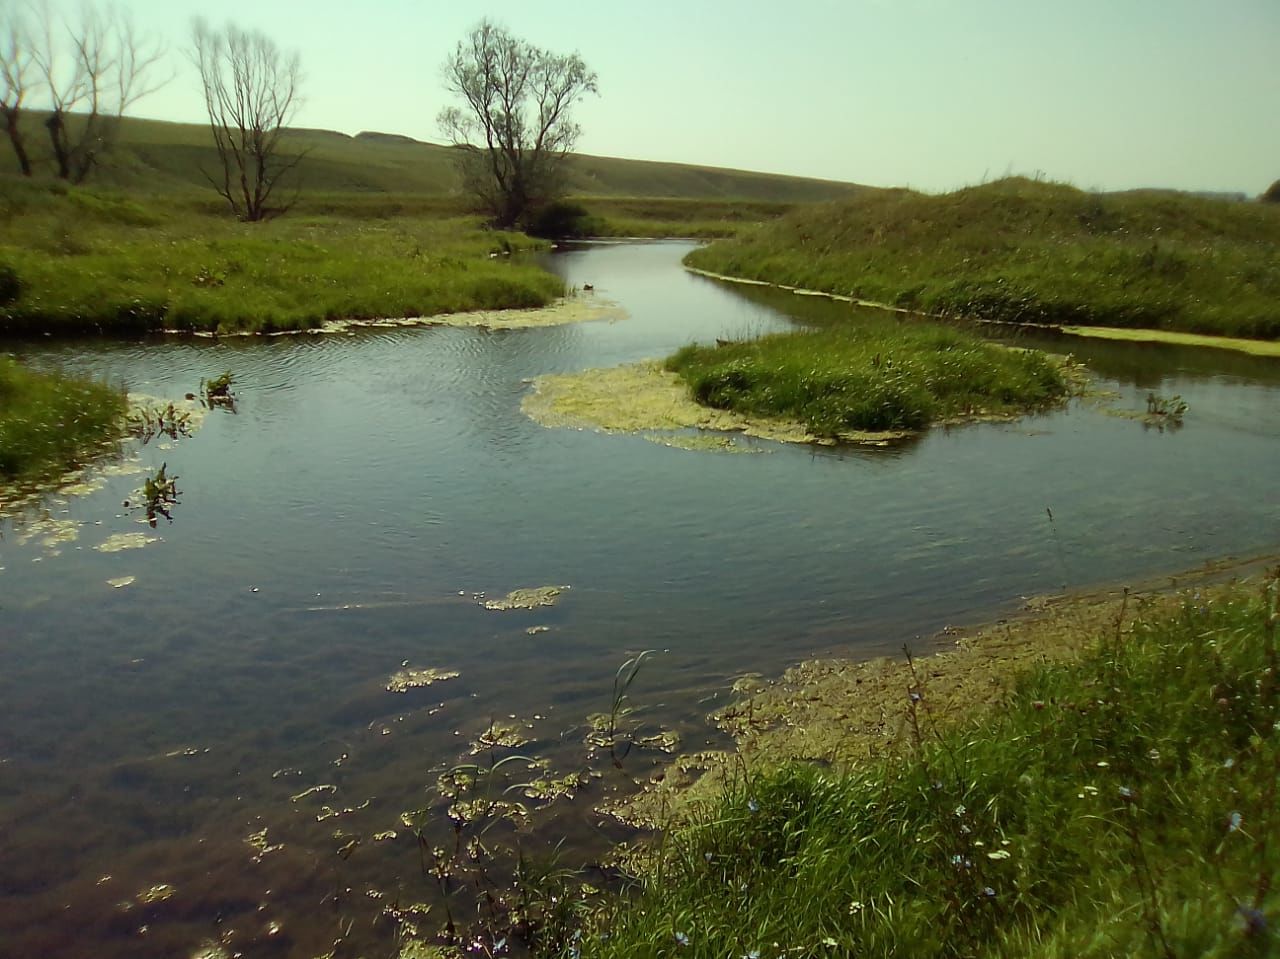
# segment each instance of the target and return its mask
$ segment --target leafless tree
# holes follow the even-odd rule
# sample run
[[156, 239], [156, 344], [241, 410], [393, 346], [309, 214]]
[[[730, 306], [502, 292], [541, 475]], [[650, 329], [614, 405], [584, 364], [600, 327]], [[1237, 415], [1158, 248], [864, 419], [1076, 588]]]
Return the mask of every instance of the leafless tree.
[[560, 194], [563, 186], [564, 160], [579, 138], [580, 128], [571, 118], [571, 108], [589, 93], [597, 93], [597, 77], [577, 54], [557, 55], [512, 35], [507, 29], [484, 19], [458, 46], [444, 67], [446, 88], [464, 102], [441, 112], [437, 122], [458, 151], [465, 188], [491, 213], [497, 226], [510, 227], [520, 222], [528, 213]]
[[297, 53], [285, 55], [272, 39], [257, 31], [245, 31], [229, 24], [221, 31], [211, 30], [203, 20], [194, 21], [192, 57], [200, 73], [210, 126], [222, 170], [204, 174], [239, 219], [255, 222], [288, 208], [268, 205], [281, 178], [299, 163], [303, 154], [280, 155], [281, 134], [298, 107], [301, 72]]
[[7, 135], [15, 153], [22, 175], [31, 176], [33, 171], [20, 125], [24, 102], [32, 89], [34, 78], [34, 63], [32, 37], [28, 20], [11, 0], [7, 0], [0, 16], [0, 114], [3, 118]]
[[35, 43], [32, 56], [49, 102], [49, 116], [45, 119], [58, 177], [79, 183], [85, 180], [116, 141], [120, 119], [129, 107], [167, 82], [168, 78], [154, 80], [155, 69], [164, 55], [163, 46], [137, 33], [128, 12], [112, 7], [100, 8], [86, 2], [77, 21], [60, 19], [47, 4], [37, 8], [42, 30]]

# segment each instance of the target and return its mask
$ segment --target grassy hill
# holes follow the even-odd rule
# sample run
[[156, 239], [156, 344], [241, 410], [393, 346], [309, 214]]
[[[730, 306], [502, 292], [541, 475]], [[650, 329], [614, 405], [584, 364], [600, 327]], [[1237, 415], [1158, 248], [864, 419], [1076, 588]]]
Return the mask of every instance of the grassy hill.
[[691, 253], [688, 263], [710, 271], [846, 295], [936, 313], [1009, 321], [1148, 328], [1269, 339], [1280, 337], [1280, 208], [1268, 203], [1234, 203], [1167, 192], [1089, 193], [1064, 185], [1012, 178], [933, 197], [905, 190], [867, 191], [831, 203], [797, 210], [759, 228]]
[[[308, 154], [299, 174], [308, 193], [391, 193], [442, 197], [459, 193], [459, 183], [452, 159], [452, 148], [392, 134], [366, 132], [351, 136], [333, 131], [298, 129], [287, 131], [286, 150]], [[568, 193], [584, 197], [631, 197], [795, 203], [829, 200], [865, 189], [852, 184], [727, 169], [591, 156], [573, 156], [568, 167]], [[209, 131], [204, 125], [124, 118], [117, 149], [93, 179], [97, 186], [165, 192], [209, 188], [200, 169], [216, 169], [217, 161]], [[41, 159], [46, 148], [41, 114], [26, 115], [29, 149]], [[7, 140], [0, 149], [0, 170], [17, 169]]]

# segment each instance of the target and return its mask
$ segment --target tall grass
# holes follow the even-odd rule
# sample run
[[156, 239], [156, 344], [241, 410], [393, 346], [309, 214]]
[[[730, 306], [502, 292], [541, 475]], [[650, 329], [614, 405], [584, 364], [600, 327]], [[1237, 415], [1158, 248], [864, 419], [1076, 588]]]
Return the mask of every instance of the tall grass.
[[1232, 203], [1169, 193], [1091, 194], [1063, 185], [1012, 178], [935, 197], [904, 190], [861, 193], [846, 200], [796, 210], [780, 220], [689, 254], [688, 263], [714, 272], [809, 288], [937, 313], [1008, 321], [1153, 328], [1270, 339], [1280, 337], [1280, 207], [1259, 203]]
[[418, 316], [467, 310], [542, 306], [564, 291], [562, 281], [533, 265], [504, 256], [537, 245], [524, 235], [484, 231], [474, 219], [425, 215], [410, 217], [299, 215], [261, 224], [242, 224], [180, 204], [165, 206], [111, 193], [43, 187], [6, 181], [0, 194], [0, 261], [17, 279], [16, 294], [0, 298], [0, 335], [63, 334], [94, 332], [136, 333], [169, 328], [223, 332], [287, 330], [315, 327], [328, 320]]
[[122, 432], [126, 402], [125, 393], [102, 384], [53, 373], [36, 373], [8, 357], [0, 356], [0, 481], [23, 484], [47, 479], [84, 464], [117, 440]]
[[667, 359], [666, 366], [687, 380], [693, 397], [702, 404], [746, 414], [800, 420], [816, 435], [834, 435], [844, 431], [920, 430], [939, 418], [1018, 411], [1045, 406], [1065, 396], [1066, 384], [1058, 367], [1042, 354], [1005, 349], [968, 333], [940, 324], [861, 315], [856, 322], [817, 330], [778, 334], [716, 347], [689, 345]]
[[581, 947], [591, 957], [761, 957], [845, 955], [942, 957], [1271, 956], [1277, 949], [1280, 800], [1280, 668], [1276, 649], [1278, 573], [1259, 591], [1237, 590], [1212, 600], [1188, 594], [1175, 614], [1115, 626], [1084, 659], [1031, 672], [1002, 708], [959, 725], [936, 724], [929, 713], [929, 684], [921, 678], [907, 690], [915, 734], [906, 752], [843, 771], [793, 765], [738, 777], [721, 801], [669, 837], [636, 892], [597, 917], [597, 930]]

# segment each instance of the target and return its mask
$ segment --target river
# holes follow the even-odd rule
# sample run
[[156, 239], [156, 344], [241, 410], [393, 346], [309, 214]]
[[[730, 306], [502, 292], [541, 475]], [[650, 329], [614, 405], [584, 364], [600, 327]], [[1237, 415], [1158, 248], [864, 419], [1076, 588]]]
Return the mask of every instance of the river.
[[[0, 555], [0, 956], [177, 957], [218, 939], [247, 956], [383, 955], [392, 951], [391, 926], [375, 919], [386, 903], [429, 899], [414, 837], [399, 821], [493, 720], [515, 716], [534, 740], [520, 750], [565, 770], [578, 760], [587, 714], [608, 709], [615, 670], [637, 651], [655, 649], [630, 692], [648, 726], [679, 731], [689, 749], [720, 741], [701, 718], [744, 671], [774, 673], [808, 656], [927, 650], [943, 626], [1000, 615], [1028, 595], [1178, 571], [1212, 558], [1271, 551], [1280, 540], [1280, 362], [1219, 351], [1109, 342], [1020, 340], [1076, 353], [1117, 408], [1142, 411], [1148, 391], [1188, 401], [1182, 429], [1160, 431], [1086, 400], [1014, 423], [940, 429], [894, 449], [815, 448], [746, 441], [754, 456], [674, 449], [638, 437], [539, 427], [519, 410], [530, 377], [661, 356], [688, 342], [766, 333], [848, 312], [849, 307], [771, 290], [729, 287], [679, 268], [689, 243], [594, 244], [547, 256], [548, 267], [626, 308], [628, 319], [503, 332], [446, 328], [353, 331], [352, 335], [22, 343], [12, 348], [33, 363], [92, 374], [149, 394], [178, 397], [227, 368], [236, 374], [238, 409], [213, 411], [193, 437], [135, 447], [142, 466], [179, 475], [180, 503], [152, 532], [123, 504], [141, 477], [115, 476], [98, 492], [49, 506], [77, 538], [48, 546], [6, 525]], [[626, 834], [590, 810], [617, 781], [604, 777], [550, 818], [584, 850]], [[482, 604], [517, 587], [568, 586], [553, 608], [494, 612]], [[403, 664], [458, 672], [457, 677], [398, 695], [385, 687]], [[142, 531], [157, 541], [121, 553], [94, 550], [113, 533]]]

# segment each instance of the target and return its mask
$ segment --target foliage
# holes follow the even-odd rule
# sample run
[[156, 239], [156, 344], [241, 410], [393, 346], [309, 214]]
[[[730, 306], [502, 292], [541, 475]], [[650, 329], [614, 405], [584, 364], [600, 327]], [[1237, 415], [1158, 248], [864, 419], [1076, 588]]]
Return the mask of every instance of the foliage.
[[38, 373], [11, 359], [0, 355], [0, 480], [28, 483], [53, 478], [66, 471], [83, 465], [114, 445], [122, 432], [126, 403], [123, 392], [103, 384], [54, 373]]
[[745, 342], [686, 347], [667, 359], [667, 367], [688, 381], [693, 398], [702, 404], [747, 414], [799, 420], [815, 435], [833, 436], [846, 431], [917, 430], [940, 418], [1043, 407], [1064, 397], [1067, 388], [1059, 369], [1041, 353], [1005, 349], [968, 333], [936, 323], [863, 316], [855, 322], [816, 330], [772, 335]]
[[205, 176], [241, 221], [257, 222], [288, 207], [270, 203], [281, 179], [297, 165], [303, 154], [280, 152], [283, 129], [292, 119], [298, 105], [301, 70], [298, 54], [284, 55], [272, 39], [258, 31], [244, 31], [229, 24], [221, 31], [214, 31], [200, 18], [194, 24], [192, 57], [200, 75], [203, 95], [220, 169]]
[[564, 200], [558, 200], [547, 204], [538, 209], [529, 220], [527, 231], [530, 235], [552, 239], [583, 237], [596, 234], [592, 228], [594, 221], [585, 207], [578, 203]]
[[439, 124], [455, 147], [465, 189], [492, 215], [495, 225], [508, 229], [524, 222], [529, 212], [559, 196], [564, 188], [564, 162], [581, 133], [571, 116], [572, 107], [588, 94], [597, 92], [597, 77], [577, 54], [561, 55], [537, 47], [488, 20], [482, 20], [460, 44], [445, 65], [447, 91], [461, 99], [463, 106], [447, 108], [439, 116]]
[[1280, 893], [1274, 886], [1280, 855], [1274, 839], [1280, 813], [1280, 660], [1277, 653], [1276, 574], [1258, 592], [1237, 589], [1215, 599], [1188, 593], [1174, 615], [1123, 622], [1080, 662], [1046, 666], [1027, 676], [1005, 706], [962, 726], [942, 728], [931, 719], [928, 682], [919, 675], [909, 691], [914, 741], [905, 753], [842, 771], [795, 765], [742, 775], [695, 822], [667, 837], [637, 891], [597, 916], [580, 952], [589, 957], [892, 955], [931, 957], [1258, 957], [1275, 955]]
[[202, 379], [200, 385], [200, 390], [207, 405], [212, 406], [217, 405], [234, 407], [235, 397], [231, 390], [234, 380], [232, 372], [228, 370], [211, 379], [206, 380]]
[[1277, 180], [1262, 194], [1261, 198], [1263, 202], [1274, 203], [1280, 203], [1280, 180]]
[[765, 227], [690, 253], [689, 264], [715, 272], [787, 284], [930, 312], [1001, 321], [1152, 328], [1259, 338], [1280, 338], [1280, 259], [1273, 254], [1280, 239], [1280, 213], [1271, 205], [1234, 203], [1155, 191], [1094, 195], [1063, 185], [1012, 178], [935, 197], [904, 190], [861, 193], [846, 201], [798, 210]]
[[0, 336], [97, 332], [134, 333], [166, 329], [230, 332], [308, 329], [336, 320], [414, 317], [467, 310], [544, 306], [563, 292], [563, 282], [530, 263], [511, 258], [490, 259], [490, 252], [529, 249], [536, 245], [524, 236], [480, 230], [475, 220], [435, 216], [299, 216], [250, 225], [229, 221], [224, 217], [75, 188], [59, 193], [24, 183], [10, 194], [11, 217], [0, 217], [0, 258], [22, 277], [21, 295], [0, 309]]

